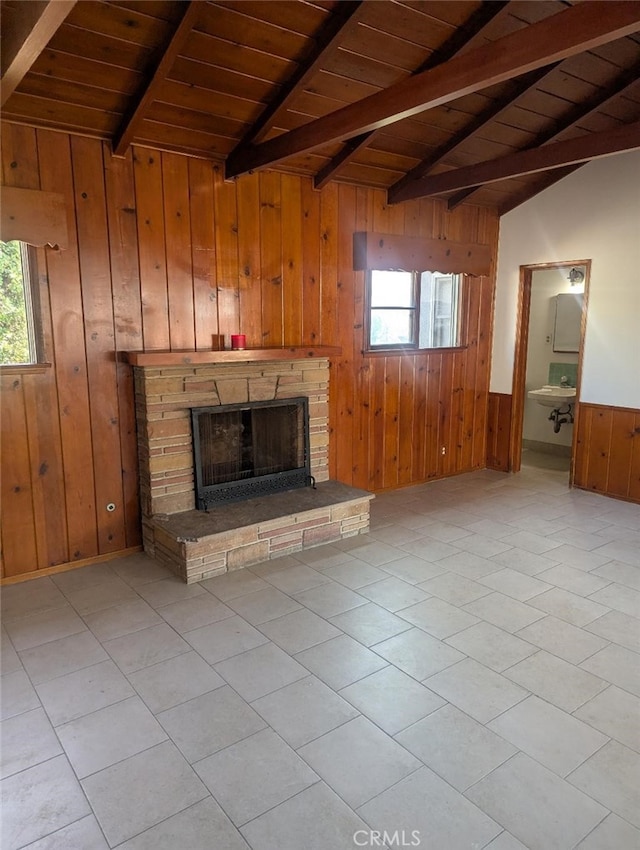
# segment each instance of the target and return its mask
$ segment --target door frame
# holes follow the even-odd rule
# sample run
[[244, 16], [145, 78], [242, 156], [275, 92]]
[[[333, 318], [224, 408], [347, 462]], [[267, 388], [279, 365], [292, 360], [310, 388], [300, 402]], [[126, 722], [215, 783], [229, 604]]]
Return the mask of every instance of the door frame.
[[586, 328], [591, 262], [590, 258], [572, 261], [560, 261], [548, 263], [521, 265], [516, 320], [516, 331], [512, 391], [512, 404], [509, 449], [509, 471], [518, 472], [521, 467], [527, 358], [532, 284], [534, 272], [538, 270], [561, 269], [581, 266], [585, 267], [584, 295], [581, 319], [577, 372], [576, 401], [574, 409], [574, 423], [571, 454], [569, 486], [573, 486], [576, 448], [576, 438], [580, 408], [579, 404], [584, 343]]

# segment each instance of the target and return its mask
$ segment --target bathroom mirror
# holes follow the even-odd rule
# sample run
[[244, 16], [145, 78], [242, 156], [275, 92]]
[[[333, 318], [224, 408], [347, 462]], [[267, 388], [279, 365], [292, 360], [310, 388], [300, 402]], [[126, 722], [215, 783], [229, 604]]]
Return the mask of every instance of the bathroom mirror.
[[554, 328], [553, 352], [578, 352], [580, 344], [580, 332], [584, 293], [561, 293], [556, 296], [556, 308]]

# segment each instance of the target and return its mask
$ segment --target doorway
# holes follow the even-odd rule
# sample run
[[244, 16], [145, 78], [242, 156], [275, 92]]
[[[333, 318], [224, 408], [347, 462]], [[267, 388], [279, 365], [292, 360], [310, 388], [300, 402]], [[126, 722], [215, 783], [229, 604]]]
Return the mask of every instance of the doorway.
[[[565, 262], [520, 266], [520, 275], [512, 397], [512, 414], [510, 440], [510, 469], [515, 472], [521, 469], [524, 454], [533, 463], [552, 469], [566, 469], [570, 487], [573, 483], [576, 426], [579, 413], [580, 382], [591, 260], [577, 260]], [[570, 398], [574, 389], [575, 399]], [[552, 402], [545, 392], [554, 398]]]

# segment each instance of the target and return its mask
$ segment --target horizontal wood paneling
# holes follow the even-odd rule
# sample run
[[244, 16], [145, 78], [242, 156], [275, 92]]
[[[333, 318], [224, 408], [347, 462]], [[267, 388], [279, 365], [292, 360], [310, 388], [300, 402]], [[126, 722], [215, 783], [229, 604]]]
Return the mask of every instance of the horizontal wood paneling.
[[341, 346], [342, 356], [332, 359], [330, 405], [330, 474], [348, 484], [371, 490], [389, 489], [485, 466], [487, 410], [493, 284], [490, 278], [471, 279], [465, 296], [466, 349], [390, 357], [363, 355], [364, 272], [353, 270], [352, 235], [355, 230], [475, 242], [497, 249], [498, 218], [489, 208], [464, 205], [450, 214], [443, 201], [417, 201], [390, 208], [382, 191], [332, 183], [317, 193], [308, 178], [266, 172], [226, 183], [218, 165], [138, 147], [125, 159], [113, 159], [101, 141], [12, 125], [3, 126], [3, 183], [63, 193], [66, 199], [70, 245], [63, 252], [46, 248], [45, 322], [53, 366], [44, 372], [2, 375], [2, 538], [5, 576], [14, 576], [63, 563], [105, 556], [140, 544], [135, 427], [131, 368], [117, 359], [119, 350], [210, 349], [212, 334], [246, 333], [248, 346]]
[[509, 449], [512, 405], [512, 396], [508, 394], [490, 392], [488, 399], [487, 430], [487, 468], [502, 471], [510, 471]]
[[580, 403], [579, 416], [577, 421], [576, 452], [574, 475], [574, 486], [630, 501], [640, 502], [640, 410], [584, 403]]

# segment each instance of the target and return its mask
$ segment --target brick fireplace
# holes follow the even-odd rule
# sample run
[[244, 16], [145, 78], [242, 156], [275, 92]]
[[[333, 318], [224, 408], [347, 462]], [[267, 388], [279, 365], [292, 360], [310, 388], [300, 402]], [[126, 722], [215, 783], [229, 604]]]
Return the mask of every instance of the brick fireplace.
[[[229, 571], [368, 530], [370, 493], [328, 480], [328, 408], [329, 360], [315, 351], [292, 349], [268, 349], [257, 351], [127, 353], [127, 359], [134, 368], [144, 550], [190, 583]], [[306, 396], [309, 408], [310, 471], [317, 484], [316, 490], [308, 487], [213, 507], [207, 512], [195, 510], [195, 491], [190, 408], [290, 398]]]

